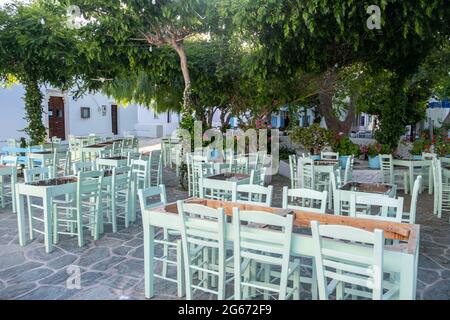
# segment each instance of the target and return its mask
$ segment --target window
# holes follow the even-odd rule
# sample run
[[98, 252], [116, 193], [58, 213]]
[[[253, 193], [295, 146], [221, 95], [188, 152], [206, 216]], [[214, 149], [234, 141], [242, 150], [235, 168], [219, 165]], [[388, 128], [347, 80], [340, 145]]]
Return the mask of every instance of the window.
[[86, 107], [81, 107], [81, 118], [84, 119], [90, 118], [90, 108]]
[[365, 126], [365, 117], [363, 114], [360, 118], [360, 126]]

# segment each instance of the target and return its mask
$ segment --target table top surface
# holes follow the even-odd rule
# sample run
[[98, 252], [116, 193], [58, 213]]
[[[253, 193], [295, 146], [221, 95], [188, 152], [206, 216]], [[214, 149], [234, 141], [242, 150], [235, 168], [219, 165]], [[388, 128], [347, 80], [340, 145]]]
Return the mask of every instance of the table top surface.
[[314, 163], [315, 166], [334, 166], [340, 163], [339, 162], [338, 160], [315, 160]]
[[346, 191], [351, 191], [369, 193], [386, 194], [390, 192], [392, 190], [393, 186], [388, 184], [368, 183], [349, 182], [340, 189]]
[[230, 181], [238, 181], [247, 179], [251, 178], [249, 174], [231, 173], [223, 173], [221, 174], [208, 177], [206, 178], [209, 179], [217, 180]]

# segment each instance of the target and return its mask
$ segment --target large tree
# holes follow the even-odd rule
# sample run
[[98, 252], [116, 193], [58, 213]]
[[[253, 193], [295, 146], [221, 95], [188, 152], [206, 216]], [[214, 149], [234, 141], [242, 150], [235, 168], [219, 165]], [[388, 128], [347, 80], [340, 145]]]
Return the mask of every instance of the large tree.
[[230, 5], [224, 4], [223, 14], [234, 16], [234, 25], [244, 41], [251, 44], [252, 49], [257, 53], [254, 70], [264, 78], [275, 74], [286, 77], [294, 75], [301, 69], [306, 73], [316, 75], [314, 92], [319, 100], [318, 110], [325, 119], [328, 127], [336, 131], [348, 132], [354, 115], [354, 104], [350, 104], [347, 118], [341, 119], [333, 109], [333, 99], [337, 89], [339, 74], [343, 68], [358, 63], [368, 64], [375, 67], [389, 69], [397, 74], [397, 80], [393, 82], [397, 90], [401, 89], [406, 77], [415, 71], [418, 65], [433, 47], [437, 39], [444, 36], [448, 27], [449, 7], [444, 0], [435, 0], [431, 1], [419, 0], [410, 1], [390, 0], [377, 2], [381, 10], [381, 30], [369, 30], [366, 23], [368, 19], [367, 8], [374, 3], [367, 1], [316, 0], [231, 0]]
[[[208, 11], [210, 1], [204, 0], [156, 0], [152, 1], [132, 0], [125, 1], [97, 0], [69, 0], [60, 2], [64, 5], [74, 5], [78, 7], [83, 18], [88, 22], [83, 28], [84, 39], [94, 44], [118, 47], [122, 46], [135, 47], [145, 44], [148, 50], [153, 50], [153, 47], [167, 46], [176, 52], [184, 82], [183, 109], [187, 112], [192, 105], [191, 98], [192, 78], [189, 70], [188, 59], [185, 47], [185, 42], [188, 38], [205, 33], [209, 30], [205, 19]], [[135, 53], [131, 47], [129, 59], [131, 67], [135, 66]], [[93, 61], [98, 57], [93, 56]]]
[[45, 141], [46, 129], [42, 122], [43, 111], [41, 86], [47, 84], [61, 88], [68, 88], [72, 81], [76, 63], [75, 42], [70, 30], [66, 28], [64, 20], [58, 12], [49, 7], [42, 7], [37, 1], [31, 4], [9, 4], [0, 10], [0, 78], [7, 81], [13, 79], [20, 82], [25, 88], [25, 108], [28, 125], [24, 130], [28, 135], [32, 144], [39, 144]]

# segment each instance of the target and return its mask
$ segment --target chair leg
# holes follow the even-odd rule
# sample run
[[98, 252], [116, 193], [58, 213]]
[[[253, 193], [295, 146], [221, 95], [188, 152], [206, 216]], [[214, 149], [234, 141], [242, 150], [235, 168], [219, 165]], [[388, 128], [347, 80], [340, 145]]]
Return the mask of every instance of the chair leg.
[[[32, 239], [33, 241], [34, 237], [33, 215], [31, 203], [31, 197], [28, 196], [27, 199], [28, 214], [29, 224], [29, 237], [31, 241]], [[3, 196], [2, 198], [2, 205], [3, 203]]]
[[[117, 208], [116, 203], [115, 190], [111, 190], [111, 195], [109, 203], [110, 203], [111, 207], [111, 214], [112, 228], [114, 233], [118, 232], [117, 231]], [[128, 226], [126, 225], [125, 227], [127, 228]], [[126, 223], [126, 220], [125, 221]]]
[[52, 212], [53, 214], [52, 221], [53, 219], [53, 240], [54, 244], [57, 244], [59, 241], [58, 227], [58, 223], [57, 206], [55, 205], [54, 204]]
[[79, 247], [83, 247], [84, 245], [83, 225], [82, 219], [82, 215], [80, 211], [78, 211], [77, 214], [77, 227], [78, 243]]
[[[294, 281], [293, 286], [294, 290], [293, 297], [294, 300], [300, 300], [300, 267], [294, 272], [293, 283]], [[299, 263], [299, 260], [297, 260], [295, 261]]]
[[176, 248], [177, 258], [176, 256], [177, 262], [177, 289], [178, 297], [180, 298], [184, 296], [185, 294], [184, 264], [183, 257], [181, 240], [176, 240]]
[[[167, 277], [168, 265], [167, 261], [169, 254], [169, 249], [167, 244], [163, 244], [163, 255], [165, 258], [163, 262], [162, 272], [162, 276], [165, 277]], [[169, 240], [168, 230], [165, 227], [163, 230], [163, 238], [165, 242], [168, 242]]]
[[312, 300], [318, 300], [318, 288], [317, 275], [315, 263], [314, 257], [312, 260], [312, 281], [311, 286]]

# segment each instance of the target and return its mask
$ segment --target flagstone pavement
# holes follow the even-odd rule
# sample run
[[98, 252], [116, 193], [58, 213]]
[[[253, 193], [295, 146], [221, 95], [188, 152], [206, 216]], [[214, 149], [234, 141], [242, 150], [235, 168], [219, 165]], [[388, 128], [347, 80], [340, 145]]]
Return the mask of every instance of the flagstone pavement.
[[[0, 299], [144, 299], [143, 235], [141, 223], [137, 223], [127, 229], [121, 228], [118, 233], [106, 232], [102, 238], [96, 241], [89, 240], [83, 248], [78, 248], [76, 238], [62, 236], [60, 242], [51, 254], [45, 254], [42, 236], [22, 248], [18, 243], [16, 216], [7, 210], [0, 210]], [[450, 229], [448, 213], [441, 220], [432, 215], [432, 197], [425, 192], [419, 198], [417, 221], [421, 226], [420, 253], [417, 289], [417, 299], [450, 299]], [[170, 201], [187, 198], [187, 193], [178, 188], [175, 174], [171, 171], [165, 170], [163, 179], [167, 187], [167, 193]], [[155, 291], [156, 295], [154, 299], [176, 299], [176, 285], [157, 279]], [[78, 266], [81, 271], [81, 289], [71, 289], [66, 286], [72, 266]], [[279, 206], [281, 202], [281, 186], [290, 184], [287, 178], [275, 176], [272, 182], [274, 186], [274, 205]], [[377, 171], [361, 170], [354, 173], [355, 180], [372, 182], [378, 179]], [[302, 292], [302, 298], [310, 299], [308, 292]], [[407, 209], [411, 198], [405, 195]], [[210, 299], [210, 295], [203, 295], [198, 298]]]

